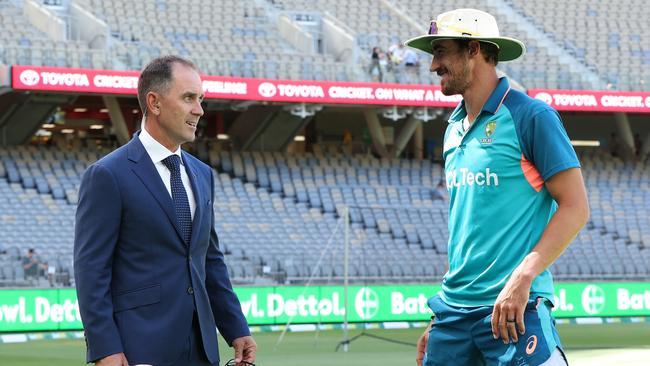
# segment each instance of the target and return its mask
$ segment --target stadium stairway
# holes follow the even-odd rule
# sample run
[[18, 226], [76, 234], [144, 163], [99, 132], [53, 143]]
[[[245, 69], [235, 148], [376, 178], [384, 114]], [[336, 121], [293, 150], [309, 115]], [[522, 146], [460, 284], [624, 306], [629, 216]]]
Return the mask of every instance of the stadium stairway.
[[[501, 33], [521, 40], [527, 45], [527, 53], [524, 57], [525, 62], [519, 61], [499, 64], [498, 68], [527, 88], [578, 89], [603, 89], [605, 84], [595, 73], [570, 55], [547, 34], [538, 28], [531, 18], [527, 18], [513, 9], [509, 3], [501, 0], [465, 0], [457, 1], [452, 5], [442, 0], [404, 0], [399, 2], [393, 1], [395, 6], [401, 8], [407, 17], [413, 17], [412, 21], [424, 27], [439, 13], [457, 8], [475, 8], [484, 10], [495, 16], [499, 25]], [[408, 38], [420, 33], [411, 33]]]
[[[559, 51], [570, 55], [580, 62], [594, 74], [599, 74], [602, 80], [606, 80], [606, 89], [623, 90], [648, 90], [647, 84], [650, 80], [650, 71], [647, 66], [650, 62], [650, 51], [646, 46], [650, 41], [646, 19], [650, 13], [644, 1], [613, 2], [589, 0], [567, 2], [559, 1], [533, 2], [522, 0], [503, 0], [513, 9], [531, 22], [553, 40]], [[564, 10], [560, 12], [555, 11], [560, 7]]]

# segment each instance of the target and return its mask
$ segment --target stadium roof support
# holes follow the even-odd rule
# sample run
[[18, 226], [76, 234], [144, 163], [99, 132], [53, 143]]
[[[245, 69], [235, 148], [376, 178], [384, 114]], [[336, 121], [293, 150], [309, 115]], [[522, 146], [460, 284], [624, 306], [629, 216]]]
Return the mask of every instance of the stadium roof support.
[[416, 130], [418, 125], [421, 125], [421, 121], [416, 118], [413, 114], [411, 114], [397, 136], [395, 143], [394, 152], [394, 157], [398, 157], [406, 146]]
[[382, 130], [380, 122], [375, 110], [371, 109], [365, 109], [364, 114], [366, 121], [372, 140], [375, 151], [383, 158], [389, 158], [389, 152], [387, 151], [385, 138]]
[[650, 132], [648, 132], [642, 142], [639, 155], [640, 159], [645, 160], [646, 157], [650, 156]]
[[243, 111], [230, 127], [228, 130], [228, 134], [233, 142], [235, 149], [261, 151], [274, 151], [281, 152], [285, 151], [288, 145], [293, 142], [295, 135], [305, 127], [312, 119], [317, 110], [320, 110], [320, 106], [309, 106], [311, 112], [307, 113], [296, 113], [290, 108], [295, 108], [295, 105], [290, 105], [282, 108], [254, 105]]
[[410, 140], [414, 137], [414, 156], [418, 159], [422, 157], [423, 146], [422, 121], [416, 114], [411, 113], [399, 133], [392, 148], [387, 147], [386, 141], [379, 119], [375, 110], [371, 109], [366, 109], [364, 113], [366, 121], [373, 143], [376, 152], [383, 158], [395, 158], [400, 156]]
[[0, 145], [5, 146], [19, 145], [24, 143], [29, 140], [40, 127], [56, 110], [59, 105], [71, 103], [77, 96], [59, 95], [47, 95], [32, 93], [17, 95], [12, 93], [3, 95], [0, 99]]
[[253, 105], [244, 110], [231, 125], [227, 132], [227, 133], [237, 149], [245, 150], [254, 143], [254, 142], [264, 130], [266, 126], [274, 117], [278, 113], [278, 109], [273, 107], [268, 108], [263, 106]]
[[119, 104], [116, 97], [112, 96], [108, 96], [104, 95], [102, 98], [107, 109], [113, 126], [115, 135], [120, 145], [127, 143], [130, 139], [128, 130], [125, 119]]
[[413, 137], [414, 141], [413, 148], [413, 155], [414, 159], [418, 159], [419, 160], [424, 158], [423, 150], [424, 135], [423, 126], [423, 121], [419, 121], [414, 132]]
[[627, 113], [621, 112], [614, 113], [615, 122], [619, 138], [620, 138], [620, 147], [619, 147], [621, 156], [627, 159], [632, 159], [635, 155], [635, 147], [633, 134], [630, 125]]

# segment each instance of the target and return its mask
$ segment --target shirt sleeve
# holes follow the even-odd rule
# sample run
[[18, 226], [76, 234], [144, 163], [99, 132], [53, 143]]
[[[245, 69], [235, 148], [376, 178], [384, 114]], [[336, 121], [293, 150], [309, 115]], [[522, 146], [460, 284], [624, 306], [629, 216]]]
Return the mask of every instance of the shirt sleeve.
[[533, 163], [539, 172], [543, 180], [546, 181], [559, 172], [572, 168], [581, 167], [578, 159], [558, 113], [554, 110], [550, 108], [544, 108], [535, 112], [528, 124], [522, 127], [521, 132], [519, 137], [523, 155], [528, 160]]

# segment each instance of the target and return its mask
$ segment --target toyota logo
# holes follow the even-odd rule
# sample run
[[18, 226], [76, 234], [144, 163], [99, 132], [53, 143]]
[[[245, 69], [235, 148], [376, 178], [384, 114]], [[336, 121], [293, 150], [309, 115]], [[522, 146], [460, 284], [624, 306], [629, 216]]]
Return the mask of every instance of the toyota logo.
[[35, 71], [30, 69], [27, 69], [22, 72], [19, 77], [20, 81], [24, 84], [28, 86], [33, 86], [39, 83], [40, 79], [40, 78], [39, 74]]
[[263, 97], [268, 98], [274, 97], [277, 92], [276, 86], [273, 84], [269, 82], [264, 82], [259, 85], [258, 90], [259, 94]]
[[541, 100], [549, 105], [552, 105], [553, 100], [552, 96], [548, 93], [544, 92], [539, 92], [535, 97], [535, 99]]

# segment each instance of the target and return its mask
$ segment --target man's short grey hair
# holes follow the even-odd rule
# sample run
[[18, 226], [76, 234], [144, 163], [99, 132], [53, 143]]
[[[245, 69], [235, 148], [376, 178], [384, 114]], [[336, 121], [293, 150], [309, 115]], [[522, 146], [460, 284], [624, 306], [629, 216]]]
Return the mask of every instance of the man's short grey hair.
[[195, 70], [199, 72], [197, 66], [191, 61], [175, 55], [169, 55], [156, 58], [149, 62], [140, 74], [138, 82], [138, 101], [143, 114], [146, 115], [147, 111], [146, 97], [149, 92], [155, 92], [163, 94], [169, 90], [173, 76], [172, 73], [173, 65], [177, 63]]

